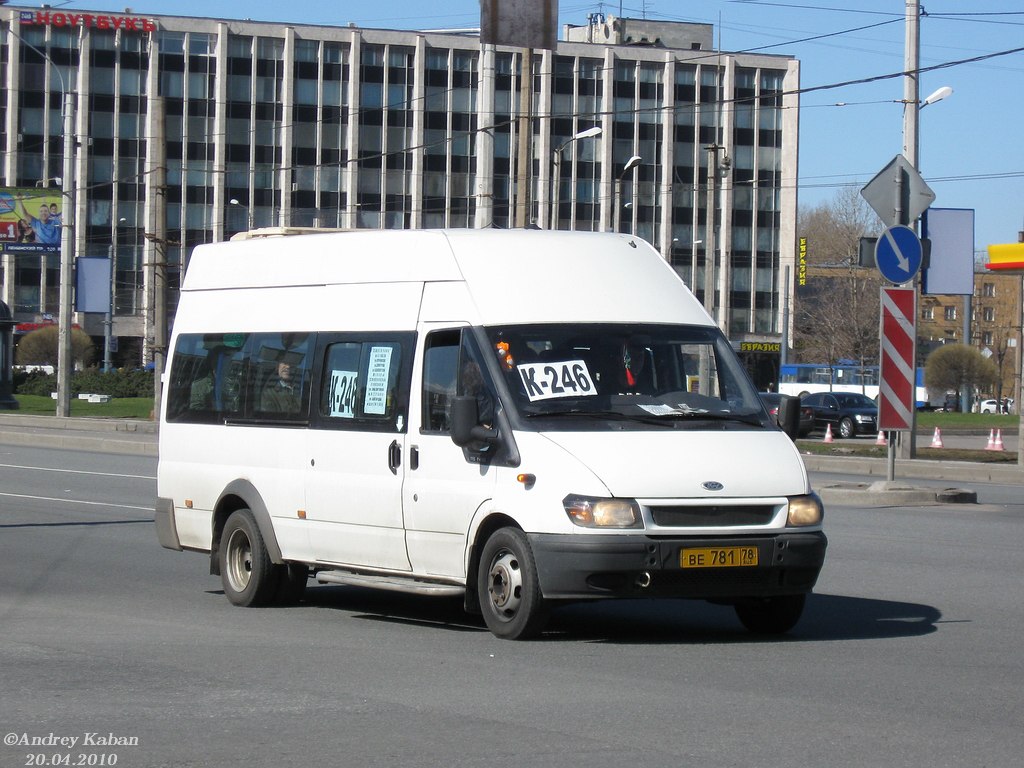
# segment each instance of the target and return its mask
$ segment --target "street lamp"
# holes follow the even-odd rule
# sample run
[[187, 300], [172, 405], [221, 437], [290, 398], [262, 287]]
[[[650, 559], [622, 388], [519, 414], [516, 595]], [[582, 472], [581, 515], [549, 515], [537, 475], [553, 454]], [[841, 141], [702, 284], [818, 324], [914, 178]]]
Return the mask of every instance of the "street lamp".
[[603, 129], [599, 126], [593, 126], [575, 134], [557, 147], [553, 152], [552, 158], [554, 171], [553, 180], [551, 222], [550, 229], [558, 229], [558, 214], [561, 156], [563, 150], [577, 140], [599, 136]]
[[232, 198], [229, 202], [232, 206], [237, 206], [245, 210], [247, 218], [247, 225], [249, 230], [253, 229], [253, 217], [251, 209], [246, 205], [242, 203], [236, 198]]
[[619, 232], [621, 224], [621, 203], [622, 183], [624, 178], [627, 173], [635, 168], [642, 162], [642, 158], [638, 155], [633, 155], [626, 162], [621, 172], [617, 178], [614, 193], [614, 203], [613, 226], [615, 232]]

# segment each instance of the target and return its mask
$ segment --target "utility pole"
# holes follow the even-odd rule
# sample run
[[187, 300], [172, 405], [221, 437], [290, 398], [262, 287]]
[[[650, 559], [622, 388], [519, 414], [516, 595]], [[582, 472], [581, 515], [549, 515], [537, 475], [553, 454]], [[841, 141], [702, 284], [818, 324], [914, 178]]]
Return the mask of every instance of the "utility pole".
[[528, 225], [531, 205], [531, 191], [530, 170], [532, 162], [530, 152], [532, 133], [532, 94], [533, 52], [532, 48], [522, 48], [520, 55], [521, 64], [520, 71], [520, 87], [517, 160], [516, 207], [515, 227], [524, 228]]
[[713, 320], [716, 320], [716, 306], [715, 297], [716, 293], [715, 266], [716, 259], [717, 177], [719, 172], [718, 153], [724, 148], [716, 142], [707, 146], [708, 156], [706, 202], [705, 266], [703, 285], [704, 289], [704, 307]]
[[[905, 48], [903, 116], [903, 153], [915, 171], [919, 166], [919, 142], [918, 138], [920, 102], [919, 70], [920, 36], [920, 0], [906, 0], [905, 33]], [[916, 457], [916, 402], [910, 407], [910, 429], [906, 440], [900, 440], [898, 447], [900, 459], [911, 459]], [[915, 290], [914, 309], [915, 319], [917, 314], [917, 292], [919, 285], [919, 279], [916, 275], [912, 283]], [[915, 361], [913, 395], [912, 400], [916, 401], [916, 360]], [[916, 220], [901, 222], [918, 231]], [[904, 191], [900, 190], [898, 199], [901, 206]], [[895, 457], [890, 455], [890, 465]], [[893, 479], [891, 467], [889, 480]]]
[[56, 417], [70, 417], [71, 372], [74, 364], [72, 346], [72, 285], [74, 261], [75, 215], [75, 203], [73, 169], [75, 94], [65, 92], [63, 103], [63, 176], [61, 180], [63, 192], [62, 224], [60, 262], [57, 387]]

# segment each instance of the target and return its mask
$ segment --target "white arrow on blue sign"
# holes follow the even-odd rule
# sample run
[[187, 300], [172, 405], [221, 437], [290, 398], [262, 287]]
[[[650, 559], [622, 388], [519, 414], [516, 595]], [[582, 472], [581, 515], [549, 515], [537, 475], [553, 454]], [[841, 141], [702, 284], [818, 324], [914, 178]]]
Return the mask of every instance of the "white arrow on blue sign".
[[878, 239], [875, 249], [876, 265], [883, 278], [894, 284], [901, 284], [909, 281], [920, 271], [923, 255], [922, 244], [914, 230], [906, 226], [898, 225], [888, 228]]

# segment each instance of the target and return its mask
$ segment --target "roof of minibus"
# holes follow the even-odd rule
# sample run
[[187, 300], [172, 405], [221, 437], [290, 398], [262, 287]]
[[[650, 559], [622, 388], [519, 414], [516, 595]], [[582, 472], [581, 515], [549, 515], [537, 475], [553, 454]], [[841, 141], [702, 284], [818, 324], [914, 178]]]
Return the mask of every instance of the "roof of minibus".
[[585, 321], [711, 324], [710, 318], [663, 257], [641, 238], [623, 234], [533, 230], [452, 229], [448, 230], [365, 230], [262, 238], [198, 246], [193, 253], [181, 290], [194, 291], [368, 283], [463, 282], [482, 324]]

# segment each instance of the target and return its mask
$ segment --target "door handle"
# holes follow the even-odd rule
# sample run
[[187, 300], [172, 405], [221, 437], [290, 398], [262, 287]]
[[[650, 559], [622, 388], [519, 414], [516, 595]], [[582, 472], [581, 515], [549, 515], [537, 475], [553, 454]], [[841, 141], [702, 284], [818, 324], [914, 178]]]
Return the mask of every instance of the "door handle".
[[388, 466], [393, 475], [397, 475], [398, 469], [401, 463], [401, 447], [397, 440], [393, 440], [388, 449]]

